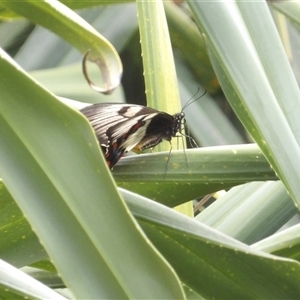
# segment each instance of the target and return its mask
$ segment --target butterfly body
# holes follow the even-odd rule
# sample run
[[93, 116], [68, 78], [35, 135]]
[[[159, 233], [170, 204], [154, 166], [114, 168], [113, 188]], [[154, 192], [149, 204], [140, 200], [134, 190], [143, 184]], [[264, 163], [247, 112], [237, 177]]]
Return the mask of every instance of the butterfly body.
[[87, 117], [95, 131], [99, 142], [105, 155], [108, 166], [112, 169], [121, 157], [127, 152], [132, 150], [137, 151], [142, 151], [146, 149], [152, 148], [164, 140], [171, 141], [172, 137], [175, 137], [177, 133], [181, 133], [185, 120], [185, 114], [182, 112], [172, 115], [144, 106], [130, 104], [112, 103], [99, 103], [84, 108], [80, 111]]

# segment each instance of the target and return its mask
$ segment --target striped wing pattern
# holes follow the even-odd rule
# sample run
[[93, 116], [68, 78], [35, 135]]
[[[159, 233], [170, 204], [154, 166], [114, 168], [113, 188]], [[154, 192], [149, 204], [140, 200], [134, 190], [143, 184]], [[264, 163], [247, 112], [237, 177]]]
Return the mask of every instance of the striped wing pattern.
[[108, 165], [112, 169], [121, 157], [125, 153], [131, 150], [138, 151], [154, 147], [164, 139], [169, 141], [180, 131], [182, 122], [184, 115], [182, 112], [173, 116], [148, 107], [130, 104], [112, 103], [99, 103], [84, 108], [80, 111], [87, 117], [95, 131], [99, 142], [105, 154]]

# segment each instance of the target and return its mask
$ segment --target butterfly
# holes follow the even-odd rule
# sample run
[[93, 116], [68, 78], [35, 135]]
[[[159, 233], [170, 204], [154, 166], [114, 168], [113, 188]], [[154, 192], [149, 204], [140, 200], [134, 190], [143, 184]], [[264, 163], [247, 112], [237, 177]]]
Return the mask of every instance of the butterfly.
[[85, 115], [91, 124], [104, 153], [109, 168], [112, 169], [122, 156], [130, 150], [140, 152], [146, 149], [152, 148], [164, 140], [171, 142], [172, 138], [177, 136], [177, 133], [184, 135], [182, 131], [185, 123], [185, 113], [182, 111], [173, 115], [148, 107], [139, 105], [116, 103], [99, 103], [82, 108], [80, 112]]

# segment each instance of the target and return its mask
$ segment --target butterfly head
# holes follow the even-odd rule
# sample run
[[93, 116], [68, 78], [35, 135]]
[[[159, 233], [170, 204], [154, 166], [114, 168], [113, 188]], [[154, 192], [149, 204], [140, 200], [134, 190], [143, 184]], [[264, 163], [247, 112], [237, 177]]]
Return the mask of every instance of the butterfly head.
[[181, 112], [174, 115], [174, 123], [172, 128], [172, 132], [171, 133], [172, 137], [175, 137], [177, 133], [181, 133], [184, 128], [184, 126], [186, 122], [185, 118], [185, 114], [182, 110]]
[[178, 133], [182, 136], [184, 136], [188, 138], [193, 141], [193, 144], [198, 145], [194, 141], [191, 136], [184, 134], [185, 123], [186, 123], [185, 115], [184, 111], [189, 105], [203, 97], [206, 93], [206, 91], [200, 96], [196, 98], [194, 98], [199, 91], [199, 87], [197, 91], [197, 92], [183, 107], [180, 113], [173, 115], [174, 120], [173, 123], [171, 130], [171, 137], [176, 137], [177, 132]]

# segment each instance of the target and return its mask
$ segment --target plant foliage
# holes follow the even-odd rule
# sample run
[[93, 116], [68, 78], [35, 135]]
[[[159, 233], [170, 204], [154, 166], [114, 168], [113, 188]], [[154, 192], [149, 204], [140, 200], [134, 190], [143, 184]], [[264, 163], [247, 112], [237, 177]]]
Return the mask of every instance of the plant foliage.
[[[106, 1], [49, 1], [2, 1], [0, 5], [0, 169], [0, 271], [0, 299], [7, 299], [208, 299], [217, 298], [298, 299], [300, 294], [299, 233], [298, 208], [300, 201], [298, 182], [300, 177], [299, 120], [298, 58], [294, 54], [299, 44], [299, 2], [277, 3], [234, 1], [188, 1], [180, 5], [159, 1], [112, 1], [109, 6]], [[180, 97], [183, 106], [199, 89], [209, 93], [184, 109], [189, 129], [201, 148], [176, 151], [175, 140], [168, 165], [169, 143], [162, 145], [159, 152], [124, 157], [112, 172], [108, 169], [92, 129], [78, 109], [87, 103], [106, 102], [123, 102], [147, 104], [170, 113], [180, 112]], [[89, 88], [83, 77], [81, 67], [82, 56], [89, 50], [90, 59], [98, 62], [98, 67], [90, 65], [88, 72], [105, 93], [98, 95]], [[214, 192], [216, 198], [193, 215], [192, 201]], [[187, 213], [188, 217], [171, 208], [178, 205], [177, 210]]]

